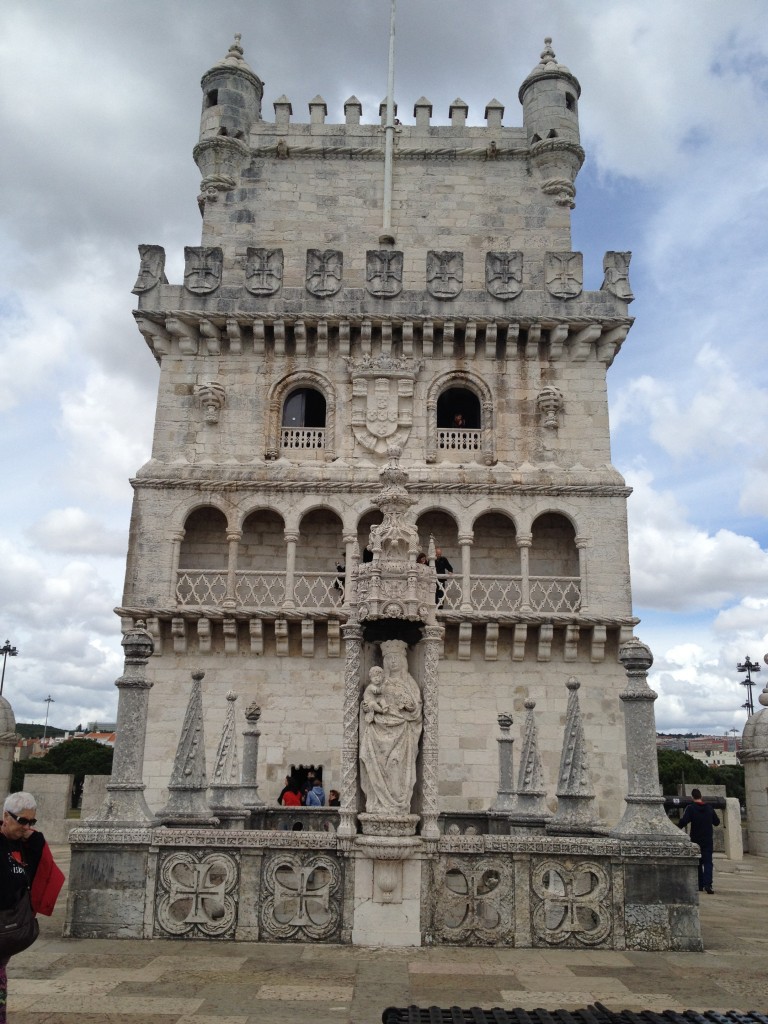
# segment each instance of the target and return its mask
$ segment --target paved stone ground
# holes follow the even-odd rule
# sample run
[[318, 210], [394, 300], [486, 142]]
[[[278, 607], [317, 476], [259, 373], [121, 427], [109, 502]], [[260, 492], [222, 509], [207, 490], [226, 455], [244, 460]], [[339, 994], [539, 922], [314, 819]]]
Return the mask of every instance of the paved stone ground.
[[[43, 919], [40, 940], [9, 964], [9, 1022], [13, 1024], [289, 1024], [308, 1020], [315, 1024], [378, 1024], [385, 1007], [395, 1005], [576, 1009], [598, 1000], [612, 1010], [768, 1010], [768, 986], [764, 969], [768, 958], [768, 859], [748, 857], [740, 864], [716, 860], [714, 896], [702, 896], [702, 927], [707, 952], [699, 954], [471, 949], [458, 948], [379, 950], [319, 945], [62, 939], [63, 902], [52, 919]], [[56, 861], [66, 868], [68, 848], [55, 848]]]

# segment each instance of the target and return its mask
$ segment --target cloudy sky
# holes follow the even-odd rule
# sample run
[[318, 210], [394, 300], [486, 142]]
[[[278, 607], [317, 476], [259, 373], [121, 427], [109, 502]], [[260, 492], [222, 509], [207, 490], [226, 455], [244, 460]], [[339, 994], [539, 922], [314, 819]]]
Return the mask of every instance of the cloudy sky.
[[[247, 60], [265, 82], [265, 117], [283, 92], [292, 100], [295, 120], [308, 120], [307, 102], [319, 92], [327, 101], [330, 121], [343, 121], [343, 100], [357, 94], [371, 122], [386, 91], [389, 0], [66, 0], [5, 0], [0, 8], [0, 374], [2, 461], [0, 516], [0, 644], [8, 637], [21, 653], [7, 664], [5, 691], [20, 721], [42, 721], [51, 695], [51, 723], [64, 727], [114, 717], [122, 662], [117, 619], [132, 493], [127, 480], [148, 457], [158, 370], [131, 318], [138, 243], [161, 243], [168, 253], [168, 280], [181, 281], [184, 245], [199, 243], [198, 174], [191, 155], [198, 134], [201, 73], [224, 56], [235, 32], [241, 32]], [[600, 287], [604, 250], [631, 250], [635, 325], [609, 374], [615, 463], [634, 488], [630, 511], [633, 588], [639, 636], [653, 648], [658, 728], [721, 732], [745, 723], [737, 664], [747, 654], [760, 662], [768, 647], [768, 374], [764, 293], [768, 285], [768, 21], [762, 0], [398, 0], [396, 93], [403, 121], [421, 94], [433, 101], [435, 122], [447, 122], [450, 102], [463, 97], [476, 125], [493, 96], [506, 106], [505, 125], [523, 123], [516, 92], [551, 34], [557, 56], [582, 82], [581, 127], [587, 160], [577, 182], [573, 248], [584, 251], [586, 288]]]

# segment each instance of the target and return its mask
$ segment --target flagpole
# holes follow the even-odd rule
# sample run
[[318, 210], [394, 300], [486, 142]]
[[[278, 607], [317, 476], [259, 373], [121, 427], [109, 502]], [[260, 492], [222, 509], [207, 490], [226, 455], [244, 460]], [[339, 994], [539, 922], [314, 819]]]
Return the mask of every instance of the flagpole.
[[392, 232], [391, 216], [392, 210], [393, 166], [394, 137], [395, 133], [394, 112], [394, 75], [395, 33], [395, 16], [396, 0], [391, 0], [387, 97], [386, 106], [385, 145], [384, 186], [383, 207], [383, 227], [379, 242], [383, 244], [394, 244], [395, 238]]

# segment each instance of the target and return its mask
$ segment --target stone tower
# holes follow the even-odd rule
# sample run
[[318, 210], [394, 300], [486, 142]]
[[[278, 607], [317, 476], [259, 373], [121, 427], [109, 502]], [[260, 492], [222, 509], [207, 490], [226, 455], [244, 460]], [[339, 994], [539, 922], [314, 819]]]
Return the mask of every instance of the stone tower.
[[[520, 89], [524, 127], [506, 127], [502, 103], [489, 101], [482, 126], [471, 126], [463, 100], [450, 105], [450, 126], [431, 126], [432, 104], [422, 96], [395, 131], [390, 231], [382, 234], [385, 141], [381, 123], [364, 123], [360, 101], [350, 96], [342, 124], [329, 122], [323, 97], [309, 100], [307, 121], [294, 120], [289, 98], [275, 99], [273, 119], [262, 119], [263, 83], [245, 61], [238, 37], [224, 60], [204, 75], [201, 129], [194, 156], [201, 173], [202, 242], [186, 248], [184, 283], [167, 283], [161, 247], [140, 245], [137, 323], [161, 370], [152, 457], [137, 473], [123, 606], [119, 610], [126, 631], [142, 619], [154, 639], [144, 778], [149, 806], [162, 807], [193, 671], [204, 671], [211, 759], [230, 689], [261, 706], [261, 794], [272, 803], [292, 765], [321, 767], [326, 789], [339, 781], [343, 740], [344, 639], [357, 565], [382, 512], [375, 501], [389, 450], [398, 445], [421, 551], [441, 549], [453, 568], [435, 586], [436, 621], [444, 630], [439, 666], [437, 779], [439, 811], [484, 810], [497, 795], [497, 715], [510, 712], [521, 723], [526, 702], [536, 701], [543, 780], [552, 810], [570, 677], [576, 674], [599, 818], [611, 825], [621, 814], [626, 786], [619, 693], [625, 683], [617, 649], [632, 633], [624, 480], [611, 464], [605, 374], [630, 328], [629, 253], [607, 252], [600, 291], [584, 291], [582, 254], [572, 251], [570, 215], [583, 154], [579, 141], [579, 82], [547, 45]], [[376, 653], [369, 643], [364, 646], [361, 685]]]

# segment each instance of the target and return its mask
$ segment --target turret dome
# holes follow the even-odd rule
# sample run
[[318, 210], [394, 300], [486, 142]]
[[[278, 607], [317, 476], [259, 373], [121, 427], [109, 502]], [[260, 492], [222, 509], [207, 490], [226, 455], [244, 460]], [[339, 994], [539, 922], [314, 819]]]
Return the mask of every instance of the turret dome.
[[533, 69], [521, 85], [518, 93], [521, 103], [526, 90], [534, 83], [546, 79], [559, 78], [568, 80], [575, 90], [577, 98], [580, 96], [581, 88], [577, 78], [566, 66], [558, 62], [552, 47], [552, 38], [546, 36], [544, 48], [541, 53], [539, 62]]

